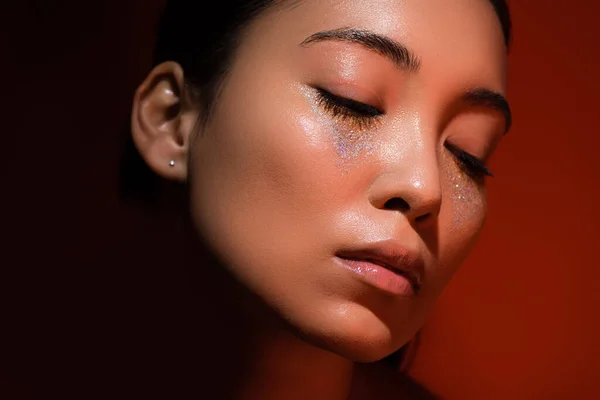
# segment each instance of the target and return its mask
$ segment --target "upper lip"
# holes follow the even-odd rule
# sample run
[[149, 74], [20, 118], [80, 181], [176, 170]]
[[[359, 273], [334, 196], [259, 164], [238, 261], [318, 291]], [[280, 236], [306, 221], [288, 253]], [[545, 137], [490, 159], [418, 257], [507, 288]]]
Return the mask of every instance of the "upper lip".
[[424, 272], [424, 263], [418, 252], [409, 250], [397, 242], [392, 240], [384, 241], [367, 244], [359, 248], [340, 251], [336, 254], [339, 258], [354, 260], [367, 261], [382, 266], [395, 272], [399, 273], [407, 278], [416, 292], [420, 290], [422, 284]]

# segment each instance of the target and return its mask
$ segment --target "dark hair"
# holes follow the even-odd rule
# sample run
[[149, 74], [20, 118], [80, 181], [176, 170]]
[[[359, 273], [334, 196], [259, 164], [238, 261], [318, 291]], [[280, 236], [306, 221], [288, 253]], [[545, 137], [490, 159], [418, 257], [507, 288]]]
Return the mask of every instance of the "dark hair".
[[[273, 7], [293, 6], [299, 0], [223, 0], [211, 3], [211, 9], [209, 13], [206, 4], [199, 0], [168, 0], [159, 24], [153, 60], [154, 66], [166, 61], [177, 61], [185, 72], [185, 82], [186, 88], [201, 109], [205, 119], [209, 117], [221, 84], [226, 76], [228, 67], [244, 30], [257, 16]], [[120, 174], [119, 192], [122, 198], [137, 200], [136, 204], [155, 206], [160, 179], [149, 169], [135, 148], [128, 127]], [[507, 0], [490, 0], [495, 10], [501, 24], [507, 49], [511, 39], [511, 20]], [[394, 365], [406, 365], [414, 347], [414, 341], [387, 358], [386, 361]]]
[[[206, 13], [206, 6], [199, 0], [168, 0], [160, 22], [154, 56], [154, 66], [166, 61], [177, 61], [186, 72], [186, 84], [195, 94], [202, 93], [202, 100], [200, 104], [205, 112], [203, 115], [208, 116], [216, 98], [219, 85], [226, 74], [227, 69], [245, 27], [254, 19], [269, 8], [285, 6], [293, 7], [299, 0], [236, 0], [222, 1], [212, 5], [210, 13]], [[490, 0], [500, 21], [507, 47], [510, 41], [511, 31], [511, 20], [506, 0]], [[209, 21], [201, 21], [200, 15], [207, 15]], [[215, 21], [215, 24], [206, 23]]]
[[[223, 0], [212, 3], [210, 11], [206, 8], [206, 3], [200, 0], [167, 0], [159, 23], [153, 57], [154, 66], [166, 61], [174, 61], [179, 63], [185, 72], [185, 85], [192, 99], [196, 101], [201, 109], [200, 115], [207, 119], [214, 104], [218, 89], [224, 77], [243, 31], [256, 17], [270, 8], [292, 0]], [[135, 147], [128, 126], [126, 132], [119, 178], [119, 193], [122, 199], [135, 201], [136, 205], [148, 206], [156, 210], [162, 180], [149, 169]]]

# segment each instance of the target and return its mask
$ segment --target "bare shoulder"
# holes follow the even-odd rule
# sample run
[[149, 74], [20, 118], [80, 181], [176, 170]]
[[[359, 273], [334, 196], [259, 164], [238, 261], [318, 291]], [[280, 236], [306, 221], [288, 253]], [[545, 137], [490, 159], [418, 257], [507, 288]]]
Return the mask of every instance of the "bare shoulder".
[[352, 400], [369, 399], [428, 400], [438, 400], [439, 398], [409, 376], [401, 373], [386, 365], [379, 363], [363, 364], [357, 369], [358, 379], [356, 390], [351, 398]]

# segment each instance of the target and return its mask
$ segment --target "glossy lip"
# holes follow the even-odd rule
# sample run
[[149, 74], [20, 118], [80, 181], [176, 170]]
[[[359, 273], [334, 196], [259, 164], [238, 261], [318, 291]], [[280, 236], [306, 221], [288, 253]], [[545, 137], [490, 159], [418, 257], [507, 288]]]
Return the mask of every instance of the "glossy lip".
[[336, 257], [342, 261], [347, 260], [353, 262], [365, 262], [373, 265], [382, 267], [403, 277], [409, 281], [411, 287], [415, 294], [418, 294], [421, 288], [424, 272], [424, 262], [419, 253], [408, 250], [396, 241], [390, 240], [367, 244], [355, 249], [342, 250], [336, 253]]

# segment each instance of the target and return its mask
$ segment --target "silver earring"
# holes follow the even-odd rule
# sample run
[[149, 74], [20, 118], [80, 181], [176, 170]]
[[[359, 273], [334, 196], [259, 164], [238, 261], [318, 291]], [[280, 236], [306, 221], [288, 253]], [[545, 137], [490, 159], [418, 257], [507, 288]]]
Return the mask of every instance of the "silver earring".
[[169, 161], [169, 165], [170, 167], [174, 167], [175, 166], [175, 162], [176, 161], [173, 160]]

